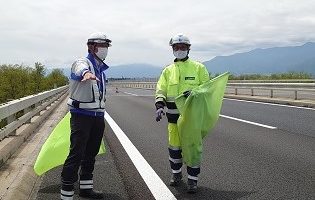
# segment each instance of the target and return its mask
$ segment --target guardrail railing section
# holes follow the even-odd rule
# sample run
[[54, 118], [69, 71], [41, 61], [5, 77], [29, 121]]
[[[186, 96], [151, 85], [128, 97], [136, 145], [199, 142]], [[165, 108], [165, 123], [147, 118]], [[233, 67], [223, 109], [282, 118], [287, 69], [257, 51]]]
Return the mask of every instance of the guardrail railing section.
[[29, 96], [19, 99], [8, 102], [0, 105], [0, 141], [4, 139], [5, 137], [15, 135], [17, 129], [26, 123], [30, 123], [32, 118], [37, 115], [42, 111], [46, 109], [49, 105], [55, 101], [61, 96], [68, 91], [68, 85], [64, 86], [52, 90], [43, 92], [38, 94]]
[[[302, 80], [296, 81], [291, 83], [286, 81], [277, 81], [273, 82], [269, 81], [256, 81], [251, 82], [247, 81], [229, 81], [228, 86], [227, 84], [226, 94], [252, 96], [270, 98], [283, 98], [295, 100], [310, 100], [315, 101], [315, 80], [308, 80], [304, 82]], [[109, 84], [119, 88], [138, 88], [155, 90], [156, 86], [156, 82], [118, 82], [114, 81]]]

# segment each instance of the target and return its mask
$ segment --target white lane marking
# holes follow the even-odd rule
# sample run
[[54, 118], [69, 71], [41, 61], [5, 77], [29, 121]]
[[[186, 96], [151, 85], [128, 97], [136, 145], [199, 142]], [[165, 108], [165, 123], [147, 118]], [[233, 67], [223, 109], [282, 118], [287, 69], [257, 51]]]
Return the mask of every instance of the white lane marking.
[[112, 129], [122, 145], [130, 158], [137, 169], [139, 173], [147, 185], [156, 200], [161, 200], [170, 199], [175, 200], [176, 198], [160, 178], [145, 159], [143, 157], [137, 149], [132, 143], [121, 129], [116, 123], [110, 116], [106, 111], [104, 117]]
[[262, 124], [249, 121], [241, 119], [228, 116], [224, 115], [222, 115], [220, 114], [221, 117], [230, 119], [246, 123], [254, 125], [259, 126], [270, 129], [277, 129], [277, 127], [275, 127], [267, 125]]
[[315, 111], [315, 109], [313, 108], [304, 107], [294, 106], [281, 104], [269, 103], [263, 102], [251, 101], [245, 100], [235, 99], [225, 98], [223, 99], [234, 101], [246, 102], [251, 103], [261, 104], [268, 105], [278, 106], [283, 107], [287, 107], [300, 109], [313, 110]]
[[124, 93], [129, 95], [138, 96], [138, 95], [133, 93], [123, 92]]

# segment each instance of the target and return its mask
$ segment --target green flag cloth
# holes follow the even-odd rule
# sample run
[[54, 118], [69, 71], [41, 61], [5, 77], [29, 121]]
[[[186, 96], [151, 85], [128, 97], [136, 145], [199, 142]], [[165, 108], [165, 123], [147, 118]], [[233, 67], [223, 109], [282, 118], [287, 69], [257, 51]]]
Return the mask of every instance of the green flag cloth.
[[[40, 176], [51, 169], [60, 165], [63, 165], [69, 153], [70, 147], [70, 131], [71, 133], [70, 126], [70, 112], [68, 112], [64, 118], [59, 122], [50, 135], [42, 147], [40, 152], [35, 163], [34, 168], [35, 173]], [[98, 155], [104, 153], [106, 151], [103, 139], [102, 141]]]
[[226, 86], [228, 79], [229, 73], [227, 72], [193, 89], [190, 94], [188, 98], [183, 95], [178, 96], [175, 100], [176, 105], [180, 113], [180, 116], [177, 122], [183, 157], [184, 162], [191, 167], [200, 165], [201, 160], [202, 148], [202, 140], [209, 132], [215, 125], [219, 117]]

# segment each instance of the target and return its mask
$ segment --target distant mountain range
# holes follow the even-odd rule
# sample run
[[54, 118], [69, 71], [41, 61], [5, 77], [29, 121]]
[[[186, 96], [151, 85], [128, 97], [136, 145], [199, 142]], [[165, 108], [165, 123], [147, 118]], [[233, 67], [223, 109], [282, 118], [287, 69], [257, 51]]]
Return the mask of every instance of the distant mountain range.
[[128, 78], [153, 78], [158, 77], [163, 69], [160, 67], [148, 64], [128, 64], [130, 65], [125, 65], [111, 66], [107, 71], [106, 76], [109, 78], [123, 78], [121, 77]]
[[[278, 47], [263, 49], [255, 49], [251, 51], [243, 53], [239, 53], [228, 56], [218, 56], [210, 60], [203, 63], [212, 74], [222, 73], [223, 72], [228, 71], [236, 75], [245, 74], [263, 74], [282, 73], [291, 71], [298, 72], [304, 72], [313, 74], [315, 77], [315, 43], [310, 42], [300, 46]], [[154, 78], [159, 76], [162, 70], [162, 68], [153, 65], [141, 63], [143, 64], [131, 64], [112, 66], [107, 70], [107, 78]], [[62, 69], [68, 77], [70, 73], [70, 67]]]
[[234, 74], [254, 74], [252, 73], [262, 74], [281, 73], [290, 71], [311, 73], [311, 74], [315, 75], [315, 43], [310, 42], [300, 46], [283, 47], [279, 47], [264, 49], [257, 49], [244, 53], [238, 53], [233, 55], [227, 56], [218, 56], [208, 61], [204, 62], [209, 72], [216, 73], [221, 73], [227, 71], [229, 71]]
[[[159, 76], [162, 70], [162, 68], [148, 64], [138, 63], [140, 64], [128, 64], [124, 65], [110, 66], [108, 70], [106, 70], [106, 74], [107, 78], [155, 78]], [[68, 67], [66, 68], [60, 68], [67, 77], [70, 77], [71, 67]], [[52, 68], [49, 68], [46, 74], [49, 74], [52, 70]]]

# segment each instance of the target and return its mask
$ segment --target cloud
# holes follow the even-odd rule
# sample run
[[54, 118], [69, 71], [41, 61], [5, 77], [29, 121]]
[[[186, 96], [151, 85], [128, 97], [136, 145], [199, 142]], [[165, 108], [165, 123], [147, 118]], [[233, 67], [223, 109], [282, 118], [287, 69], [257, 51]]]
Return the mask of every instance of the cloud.
[[113, 46], [109, 50], [107, 62], [111, 65], [134, 63], [149, 63], [154, 65], [163, 66], [172, 61], [173, 57], [168, 42], [171, 36], [177, 33], [182, 32], [188, 35], [192, 42], [191, 57], [200, 61], [204, 61], [220, 55], [229, 55], [233, 53], [246, 51], [256, 48], [264, 48], [277, 46], [298, 45], [310, 41], [315, 41], [315, 2], [311, 0], [250, 0], [223, 0], [219, 1], [201, 0], [176, 0], [172, 1], [166, 0], [154, 1], [136, 0], [132, 1], [122, 0], [111, 1], [97, 0], [92, 1], [74, 0], [65, 1], [61, 0], [50, 1], [34, 0], [30, 1], [24, 0], [10, 0], [1, 6], [0, 11], [1, 15], [0, 22], [0, 64], [30, 63], [41, 62], [52, 67], [59, 67], [65, 65], [70, 65], [73, 60], [86, 54], [86, 38], [94, 31], [104, 31], [113, 42]]

